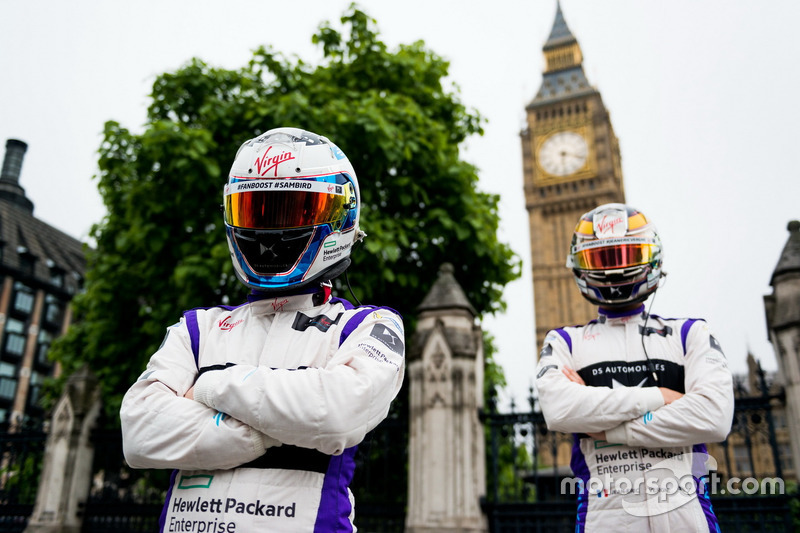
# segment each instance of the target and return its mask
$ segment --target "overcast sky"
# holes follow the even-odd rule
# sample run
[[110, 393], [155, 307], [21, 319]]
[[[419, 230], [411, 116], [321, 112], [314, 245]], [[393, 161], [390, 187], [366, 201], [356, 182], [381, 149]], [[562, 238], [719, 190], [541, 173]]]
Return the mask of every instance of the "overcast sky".
[[[723, 346], [734, 371], [743, 373], [748, 349], [770, 370], [777, 367], [764, 320], [763, 296], [770, 293], [769, 279], [788, 237], [787, 222], [800, 218], [800, 181], [798, 177], [800, 46], [796, 37], [800, 1], [680, 0], [659, 3], [636, 0], [561, 0], [565, 20], [582, 47], [587, 78], [600, 91], [620, 142], [627, 201], [654, 220], [664, 241], [667, 282], [659, 291], [652, 311], [658, 315], [706, 318]], [[119, 3], [83, 0], [27, 2], [0, 0], [0, 142], [13, 137], [29, 143], [20, 182], [35, 205], [35, 216], [82, 240], [92, 227], [105, 213], [93, 178], [104, 121], [115, 120], [134, 131], [141, 131], [152, 81], [160, 73], [174, 70], [196, 56], [217, 67], [240, 68], [259, 44], [268, 46], [315, 63], [321, 55], [309, 40], [321, 21], [337, 22], [350, 0], [306, 0], [301, 2], [180, 0]], [[544, 62], [541, 49], [553, 24], [556, 0], [405, 0], [401, 2], [366, 0], [358, 4], [377, 21], [382, 38], [390, 47], [423, 39], [429, 48], [451, 62], [450, 80], [459, 86], [462, 101], [488, 119], [485, 136], [469, 139], [462, 156], [480, 168], [482, 190], [501, 194], [501, 236], [524, 261], [524, 277], [507, 288], [508, 313], [486, 319], [483, 326], [495, 335], [510, 386], [509, 393], [522, 400], [532, 380], [536, 357], [527, 219], [522, 192], [522, 167], [519, 134], [524, 125], [524, 109], [539, 88]], [[359, 176], [363, 188], [369, 186], [369, 176]]]

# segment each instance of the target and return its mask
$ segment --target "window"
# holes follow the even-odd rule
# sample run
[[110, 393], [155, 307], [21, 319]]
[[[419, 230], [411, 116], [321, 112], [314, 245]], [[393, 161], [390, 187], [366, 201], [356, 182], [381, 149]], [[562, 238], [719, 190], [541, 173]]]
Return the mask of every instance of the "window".
[[13, 310], [16, 312], [28, 315], [33, 310], [34, 302], [34, 291], [30, 288], [20, 282], [16, 282], [14, 285], [15, 293], [13, 306]]
[[750, 458], [748, 448], [743, 445], [736, 445], [734, 448], [734, 452], [735, 470], [738, 475], [750, 474], [752, 470], [750, 462]]
[[49, 294], [45, 296], [44, 319], [45, 324], [59, 328], [61, 327], [63, 320], [64, 305], [54, 296]]
[[787, 423], [786, 414], [785, 410], [781, 408], [775, 409], [772, 412], [773, 423], [776, 430], [781, 429], [787, 427]]
[[50, 273], [50, 283], [58, 288], [63, 287], [64, 283], [64, 273], [62, 269], [57, 268], [51, 268]]
[[41, 373], [32, 370], [30, 378], [30, 385], [28, 393], [28, 398], [27, 403], [28, 407], [36, 407], [40, 398], [43, 380], [43, 377]]
[[25, 275], [29, 276], [33, 276], [35, 267], [36, 257], [31, 254], [26, 247], [20, 245], [17, 249], [19, 256], [19, 263], [20, 271]]
[[25, 348], [25, 336], [24, 332], [25, 328], [25, 324], [20, 320], [9, 318], [6, 322], [5, 348], [4, 353], [19, 357], [23, 355]]
[[779, 456], [781, 468], [785, 471], [794, 469], [791, 447], [789, 443], [778, 443], [779, 452]]
[[40, 330], [37, 340], [36, 357], [36, 363], [40, 365], [50, 365], [47, 355], [48, 351], [53, 340], [53, 334], [45, 330]]
[[16, 371], [16, 366], [7, 362], [0, 362], [0, 399], [5, 400], [13, 400], [15, 396], [17, 384]]

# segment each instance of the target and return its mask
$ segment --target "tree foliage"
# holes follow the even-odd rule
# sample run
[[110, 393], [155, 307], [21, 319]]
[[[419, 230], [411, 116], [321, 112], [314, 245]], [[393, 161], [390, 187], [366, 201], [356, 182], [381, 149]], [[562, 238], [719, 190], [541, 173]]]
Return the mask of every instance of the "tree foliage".
[[98, 184], [108, 215], [91, 230], [96, 246], [90, 252], [85, 291], [73, 300], [77, 321], [52, 350], [67, 374], [86, 362], [100, 376], [109, 410], [116, 413], [122, 394], [143, 369], [149, 356], [158, 348], [166, 326], [176, 321], [184, 309], [244, 300], [245, 288], [233, 278], [219, 207], [227, 171], [239, 144], [271, 128], [283, 126], [301, 127], [329, 137], [350, 157], [362, 189], [362, 227], [369, 237], [353, 251], [350, 279], [361, 302], [389, 305], [411, 319], [434, 280], [440, 263], [450, 262], [471, 303], [480, 314], [502, 310], [502, 287], [519, 275], [519, 262], [508, 246], [498, 241], [498, 196], [478, 191], [478, 169], [460, 159], [459, 145], [471, 135], [482, 134], [481, 117], [460, 103], [456, 89], [446, 84], [449, 63], [418, 42], [390, 51], [380, 39], [373, 20], [353, 5], [341, 18], [343, 33], [325, 22], [311, 40], [323, 50], [320, 65], [310, 65], [297, 58], [288, 58], [269, 47], [258, 48], [248, 64], [238, 69], [215, 68], [196, 58], [174, 72], [163, 73], [154, 82], [147, 118], [141, 133], [135, 133], [113, 121], [107, 122], [99, 152]]

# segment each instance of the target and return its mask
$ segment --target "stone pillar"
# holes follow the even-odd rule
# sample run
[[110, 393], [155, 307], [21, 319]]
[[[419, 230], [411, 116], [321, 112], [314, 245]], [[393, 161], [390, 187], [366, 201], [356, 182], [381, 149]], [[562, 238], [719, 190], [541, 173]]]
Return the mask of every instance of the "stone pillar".
[[453, 275], [453, 265], [443, 264], [435, 283], [419, 307], [419, 321], [408, 356], [409, 398], [410, 425], [408, 499], [405, 533], [441, 533], [446, 532], [475, 533], [488, 531], [487, 522], [480, 509], [480, 498], [485, 495], [485, 436], [477, 414], [482, 405], [483, 373], [483, 343], [481, 327], [475, 321], [476, 313]]
[[764, 297], [769, 338], [776, 353], [779, 367], [779, 374], [783, 377], [786, 396], [786, 408], [795, 477], [800, 481], [800, 221], [791, 221], [788, 226], [790, 235], [771, 278], [772, 294]]
[[82, 520], [79, 511], [80, 504], [85, 503], [90, 487], [94, 449], [90, 437], [101, 408], [100, 391], [96, 377], [85, 367], [69, 378], [65, 391], [55, 407], [52, 417], [51, 426], [46, 445], [44, 461], [34, 510], [25, 533], [77, 533], [81, 531]]

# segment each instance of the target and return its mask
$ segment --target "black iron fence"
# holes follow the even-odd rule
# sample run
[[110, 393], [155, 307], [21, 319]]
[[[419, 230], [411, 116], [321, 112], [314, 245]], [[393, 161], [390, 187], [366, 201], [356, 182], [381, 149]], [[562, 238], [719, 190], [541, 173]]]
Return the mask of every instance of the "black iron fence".
[[[800, 501], [796, 484], [786, 479], [796, 479], [791, 457], [783, 391], [771, 384], [759, 367], [753, 384], [737, 381], [735, 411], [731, 432], [725, 442], [709, 446], [709, 455], [717, 461], [717, 468], [711, 475], [709, 486], [712, 490], [711, 500], [722, 530], [726, 532], [779, 532], [800, 530]], [[482, 504], [492, 533], [566, 531], [574, 529], [576, 513], [576, 495], [562, 484], [574, 477], [568, 463], [574, 436], [549, 431], [532, 391], [525, 411], [518, 411], [513, 403], [508, 413], [498, 413], [495, 403], [491, 402], [481, 416], [487, 431], [487, 495]]]
[[[129, 468], [124, 460], [120, 429], [109, 427], [108, 421], [100, 420], [92, 435], [95, 451], [90, 492], [86, 502], [80, 508], [83, 533], [151, 533], [158, 530], [158, 522], [169, 482], [170, 472], [166, 470], [138, 470]], [[356, 475], [352, 486], [356, 500], [356, 522], [360, 531], [367, 533], [402, 533], [404, 526], [406, 493], [407, 423], [405, 414], [394, 412], [367, 436], [356, 457], [357, 464]], [[0, 531], [7, 533], [22, 533], [27, 526], [34, 508], [44, 454], [47, 432], [41, 421], [0, 431]]]
[[352, 485], [355, 501], [355, 523], [360, 533], [403, 533], [405, 520], [407, 495], [408, 431], [408, 420], [407, 413], [401, 401], [397, 401], [389, 415], [377, 428], [367, 435], [356, 456], [356, 470]]
[[[755, 386], [738, 382], [732, 430], [726, 441], [708, 450], [717, 461], [712, 502], [724, 532], [800, 531], [800, 502], [795, 485], [783, 482], [796, 477], [789, 450], [784, 396], [761, 374]], [[499, 413], [493, 403], [481, 415], [487, 434], [487, 494], [482, 504], [493, 533], [566, 531], [574, 528], [576, 506], [573, 494], [564, 494], [561, 481], [573, 475], [567, 465], [574, 437], [549, 431], [532, 395], [525, 411], [519, 413], [513, 404], [509, 413]], [[94, 432], [95, 459], [90, 496], [82, 508], [83, 532], [139, 533], [156, 531], [170, 472], [128, 469], [123, 457], [119, 429], [99, 429]], [[407, 453], [408, 431], [406, 410], [397, 409], [359, 447], [353, 490], [356, 498], [356, 524], [363, 533], [400, 533], [404, 526], [407, 483]], [[0, 431], [0, 532], [23, 532], [33, 511], [46, 438], [46, 430], [39, 422]], [[747, 478], [761, 481], [772, 479], [783, 483], [768, 491], [762, 483], [754, 493], [742, 482]], [[730, 488], [738, 489], [739, 494], [730, 495]]]
[[34, 507], [46, 440], [46, 434], [41, 421], [30, 421], [23, 424], [0, 428], [0, 531], [11, 533], [23, 532], [26, 527]]
[[[118, 429], [96, 431], [94, 439], [96, 448], [93, 486], [83, 512], [83, 533], [150, 533], [158, 530], [158, 522], [169, 481], [170, 472], [165, 470], [135, 470], [128, 467], [122, 454], [121, 435]], [[360, 531], [367, 533], [402, 533], [404, 524], [405, 470], [396, 466], [406, 464], [405, 446], [397, 443], [405, 443], [406, 424], [391, 416], [367, 436], [356, 457], [357, 466], [353, 486], [356, 503], [356, 522]]]
[[129, 468], [123, 457], [121, 431], [117, 428], [110, 428], [102, 422], [94, 432], [92, 438], [95, 448], [92, 483], [87, 500], [81, 511], [83, 515], [83, 533], [149, 533], [158, 531], [158, 522], [169, 481], [170, 472], [165, 470], [138, 470]]

